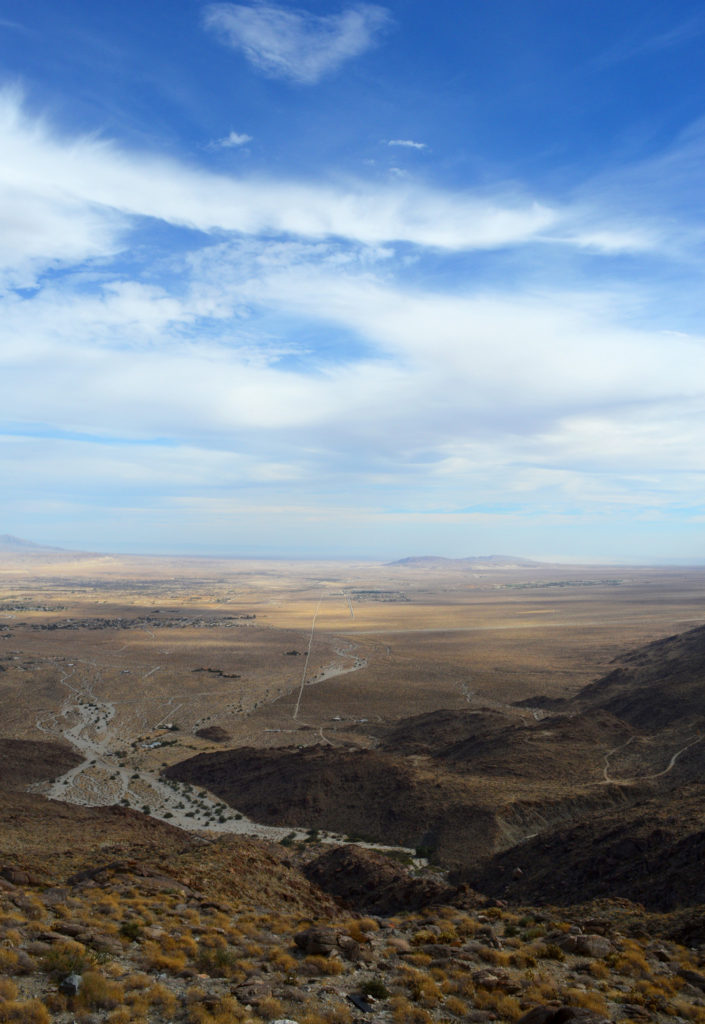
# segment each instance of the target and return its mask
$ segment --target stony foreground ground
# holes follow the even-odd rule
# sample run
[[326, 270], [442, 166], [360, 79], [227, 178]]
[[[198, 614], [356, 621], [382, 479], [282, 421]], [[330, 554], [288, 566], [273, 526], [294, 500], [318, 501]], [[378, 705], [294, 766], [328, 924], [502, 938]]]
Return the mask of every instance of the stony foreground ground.
[[466, 892], [464, 906], [439, 906], [391, 916], [364, 916], [343, 909], [305, 879], [296, 866], [298, 853], [252, 840], [232, 839], [186, 849], [165, 864], [142, 856], [94, 863], [59, 879], [56, 866], [8, 863], [0, 870], [0, 1022], [109, 1024], [194, 1024], [291, 1020], [304, 1024], [350, 1024], [357, 1020], [394, 1024], [469, 1021], [580, 1021], [653, 1022], [705, 1021], [705, 952], [701, 914], [649, 915], [625, 901], [603, 901], [578, 911], [509, 908]]

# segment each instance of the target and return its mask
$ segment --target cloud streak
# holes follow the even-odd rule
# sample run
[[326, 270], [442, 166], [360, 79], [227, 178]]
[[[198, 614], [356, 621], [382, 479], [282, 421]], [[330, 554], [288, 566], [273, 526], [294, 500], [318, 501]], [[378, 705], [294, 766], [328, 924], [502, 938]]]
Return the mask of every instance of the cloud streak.
[[[290, 181], [228, 177], [152, 156], [125, 152], [109, 142], [88, 137], [65, 140], [56, 137], [42, 121], [26, 119], [16, 94], [9, 91], [0, 99], [0, 129], [4, 137], [4, 157], [0, 167], [0, 187], [5, 195], [19, 196], [29, 212], [31, 204], [51, 203], [56, 210], [83, 205], [85, 249], [88, 253], [99, 228], [92, 221], [98, 208], [106, 211], [101, 223], [106, 234], [114, 230], [115, 215], [147, 216], [206, 232], [221, 230], [253, 234], [279, 232], [314, 238], [337, 236], [372, 245], [395, 241], [452, 250], [493, 247], [526, 241], [551, 228], [558, 214], [537, 200], [496, 199], [437, 190], [412, 184], [394, 187], [352, 182], [346, 187]], [[26, 228], [29, 238], [38, 236], [40, 218], [19, 215], [14, 233], [18, 239]]]
[[241, 147], [252, 141], [252, 137], [248, 134], [231, 131], [228, 135], [210, 144], [210, 148], [215, 149], [225, 149]]
[[387, 145], [391, 147], [400, 147], [418, 150], [424, 150], [428, 148], [426, 143], [423, 143], [407, 139], [392, 139], [387, 141]]
[[281, 78], [305, 85], [313, 85], [348, 61], [359, 56], [375, 44], [381, 32], [391, 21], [385, 8], [370, 4], [359, 4], [340, 13], [320, 16], [301, 10], [293, 10], [266, 3], [246, 4], [210, 4], [204, 11], [204, 26], [215, 33], [222, 42], [243, 54], [256, 69], [272, 77]]

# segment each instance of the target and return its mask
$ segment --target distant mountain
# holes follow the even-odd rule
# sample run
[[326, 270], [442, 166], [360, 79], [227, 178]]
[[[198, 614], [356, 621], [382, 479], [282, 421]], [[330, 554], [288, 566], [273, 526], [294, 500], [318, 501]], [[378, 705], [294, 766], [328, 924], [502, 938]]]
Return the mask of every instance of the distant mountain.
[[460, 558], [450, 558], [439, 556], [415, 556], [407, 557], [388, 563], [388, 565], [415, 568], [443, 569], [466, 568], [470, 569], [485, 568], [505, 568], [517, 566], [524, 567], [540, 566], [546, 564], [515, 556], [497, 555], [489, 555], [487, 556], [475, 556]]
[[25, 552], [60, 551], [64, 549], [42, 545], [34, 542], [11, 535], [5, 534], [0, 535], [0, 552], [16, 552], [20, 553]]

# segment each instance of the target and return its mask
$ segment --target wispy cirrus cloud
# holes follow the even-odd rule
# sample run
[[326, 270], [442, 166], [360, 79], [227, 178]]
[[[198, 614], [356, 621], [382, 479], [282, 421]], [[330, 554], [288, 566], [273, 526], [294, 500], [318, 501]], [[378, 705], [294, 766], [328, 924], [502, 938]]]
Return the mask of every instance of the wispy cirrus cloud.
[[607, 67], [634, 58], [673, 48], [691, 41], [705, 33], [705, 17], [701, 13], [660, 32], [635, 34], [616, 42], [594, 60], [595, 67]]
[[386, 141], [386, 144], [391, 147], [401, 147], [419, 150], [424, 150], [428, 148], [427, 144], [425, 143], [407, 139], [391, 139]]
[[362, 54], [376, 42], [381, 32], [392, 20], [384, 7], [365, 3], [356, 5], [336, 14], [315, 15], [303, 10], [290, 9], [266, 3], [242, 4], [219, 3], [210, 5], [205, 9], [204, 22], [206, 28], [215, 32], [223, 42], [242, 53], [252, 65], [269, 76], [286, 79], [303, 84], [314, 84], [347, 61]]

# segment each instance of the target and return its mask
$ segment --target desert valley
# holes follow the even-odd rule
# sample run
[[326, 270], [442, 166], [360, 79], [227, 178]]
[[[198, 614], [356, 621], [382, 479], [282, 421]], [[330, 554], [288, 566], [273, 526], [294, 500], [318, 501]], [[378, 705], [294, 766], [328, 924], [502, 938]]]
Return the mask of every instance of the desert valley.
[[139, 558], [51, 550], [4, 537], [0, 546], [1, 833], [0, 847], [0, 1021], [296, 1021], [300, 1024], [347, 1024], [354, 1019], [421, 1024], [449, 1021], [705, 1021], [705, 920], [702, 863], [705, 846], [705, 569], [550, 565], [506, 556], [365, 563]]

